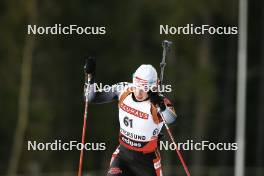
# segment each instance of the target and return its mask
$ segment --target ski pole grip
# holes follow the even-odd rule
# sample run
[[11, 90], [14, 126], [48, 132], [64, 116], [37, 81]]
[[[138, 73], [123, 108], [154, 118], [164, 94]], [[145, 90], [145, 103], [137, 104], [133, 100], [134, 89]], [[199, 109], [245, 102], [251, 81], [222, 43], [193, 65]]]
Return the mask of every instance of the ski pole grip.
[[168, 49], [172, 44], [172, 42], [167, 40], [164, 40], [162, 43], [162, 47], [166, 49]]

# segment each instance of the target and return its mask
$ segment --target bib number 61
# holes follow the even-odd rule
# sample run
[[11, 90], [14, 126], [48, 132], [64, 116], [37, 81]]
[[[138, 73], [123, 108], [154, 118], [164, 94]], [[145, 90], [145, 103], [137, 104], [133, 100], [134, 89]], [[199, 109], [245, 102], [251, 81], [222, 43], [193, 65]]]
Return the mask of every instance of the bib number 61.
[[123, 121], [124, 125], [128, 127], [133, 128], [133, 119], [129, 119], [128, 117], [124, 117]]

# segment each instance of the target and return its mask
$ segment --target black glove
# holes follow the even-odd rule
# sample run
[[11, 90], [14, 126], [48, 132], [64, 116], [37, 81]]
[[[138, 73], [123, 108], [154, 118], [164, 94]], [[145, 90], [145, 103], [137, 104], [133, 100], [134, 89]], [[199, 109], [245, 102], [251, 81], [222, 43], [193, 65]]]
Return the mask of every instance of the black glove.
[[96, 63], [95, 57], [87, 57], [89, 58], [85, 59], [84, 72], [87, 74], [92, 74], [93, 77], [95, 73]]
[[167, 108], [166, 107], [164, 103], [164, 96], [158, 93], [159, 92], [155, 92], [149, 91], [151, 92], [148, 92], [150, 100], [154, 105], [158, 105], [160, 107], [161, 111], [163, 111]]
[[85, 59], [85, 63], [84, 68], [85, 76], [86, 78], [85, 77], [86, 81], [89, 75], [90, 78], [90, 82], [91, 84], [94, 83], [95, 71], [96, 65], [96, 61], [94, 57], [89, 57]]

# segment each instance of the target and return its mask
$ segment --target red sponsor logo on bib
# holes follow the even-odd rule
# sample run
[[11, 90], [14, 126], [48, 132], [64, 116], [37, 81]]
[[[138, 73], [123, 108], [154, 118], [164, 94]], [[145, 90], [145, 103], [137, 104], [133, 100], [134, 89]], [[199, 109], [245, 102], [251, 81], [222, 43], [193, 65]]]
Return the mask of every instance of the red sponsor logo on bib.
[[148, 119], [149, 114], [148, 116], [148, 114], [138, 110], [127, 105], [123, 103], [121, 103], [120, 108], [126, 112], [133, 115], [143, 119]]

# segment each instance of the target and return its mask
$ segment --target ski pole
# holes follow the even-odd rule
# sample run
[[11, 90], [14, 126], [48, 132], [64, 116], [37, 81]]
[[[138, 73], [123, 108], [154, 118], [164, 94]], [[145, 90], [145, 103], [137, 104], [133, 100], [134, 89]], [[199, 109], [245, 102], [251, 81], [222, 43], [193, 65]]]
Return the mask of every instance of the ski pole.
[[[88, 104], [89, 90], [91, 78], [91, 74], [87, 74], [85, 71], [85, 87], [86, 85], [85, 90], [85, 106], [83, 122], [82, 137], [82, 141], [81, 141], [83, 145], [85, 144], [86, 128], [87, 118], [88, 108]], [[82, 176], [83, 157], [83, 152], [84, 154], [83, 147], [80, 153], [79, 166], [78, 172], [78, 176]], [[87, 60], [86, 60], [84, 68], [88, 67], [87, 66]]]
[[187, 176], [190, 176], [190, 173], [186, 163], [185, 162], [181, 153], [179, 150], [174, 138], [168, 125], [166, 122], [162, 113], [160, 113], [161, 115], [161, 117], [163, 121], [168, 134], [172, 142], [175, 146], [175, 149], [177, 154], [179, 158], [181, 163], [182, 163], [183, 166]]
[[[184, 168], [185, 172], [187, 176], [190, 176], [190, 173], [186, 163], [185, 162], [181, 153], [179, 150], [174, 138], [168, 125], [166, 122], [164, 117], [162, 113], [160, 113], [161, 117], [163, 121], [168, 134], [172, 142], [175, 146], [176, 152], [180, 160], [180, 161]], [[161, 70], [160, 77], [160, 85], [164, 84], [163, 83], [164, 77], [164, 70], [166, 65], [165, 58], [166, 60], [167, 51], [169, 51], [170, 47], [172, 43], [173, 42], [167, 41], [169, 40], [164, 40], [162, 43], [163, 51], [162, 62], [161, 60], [160, 66]]]

